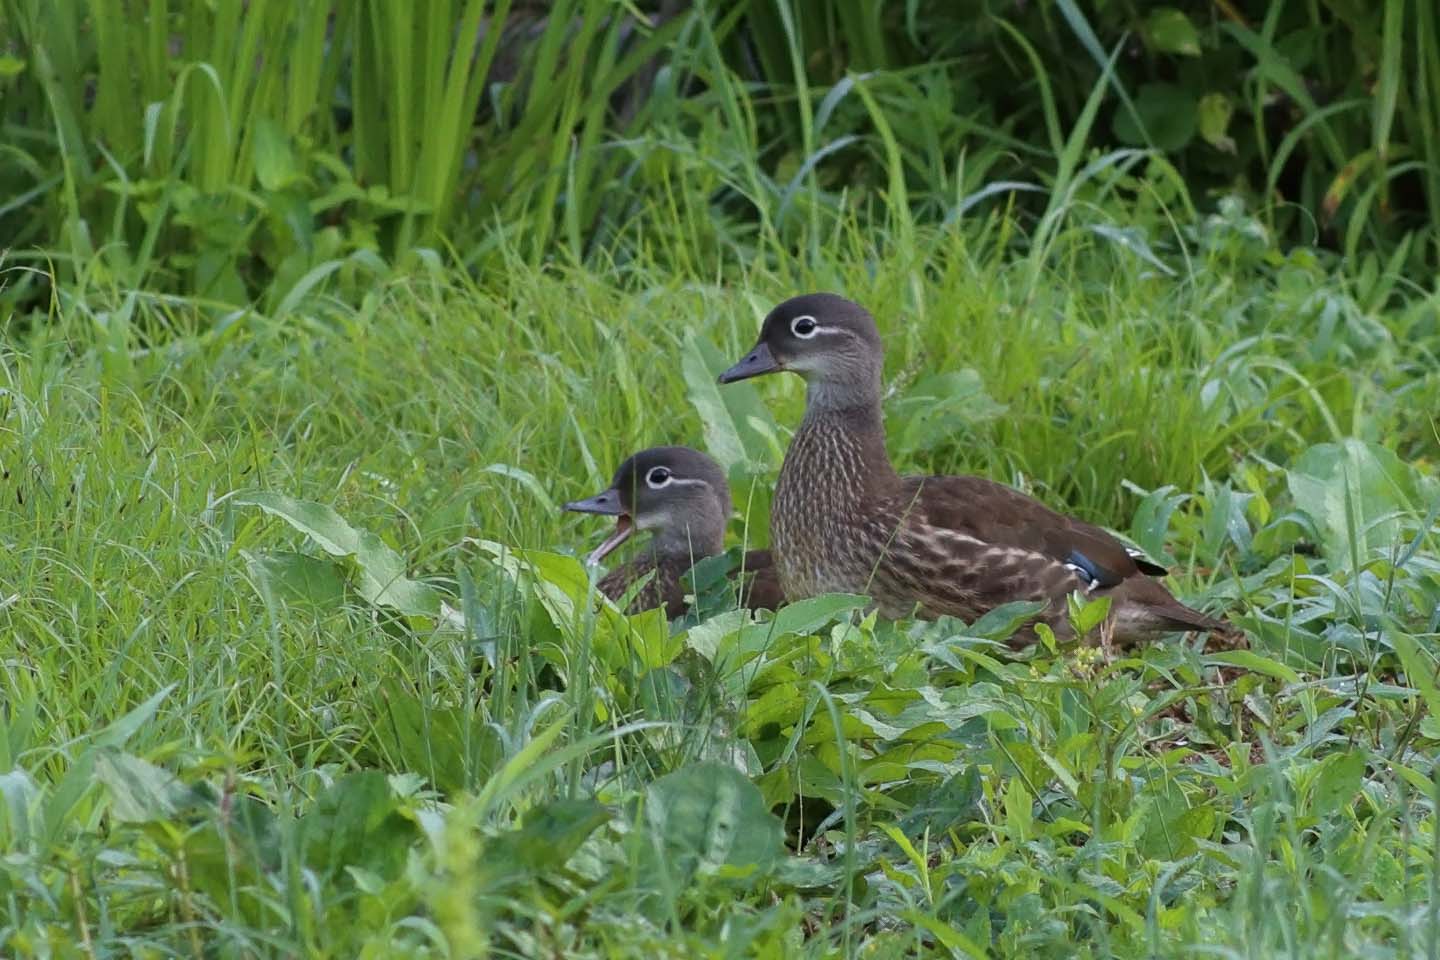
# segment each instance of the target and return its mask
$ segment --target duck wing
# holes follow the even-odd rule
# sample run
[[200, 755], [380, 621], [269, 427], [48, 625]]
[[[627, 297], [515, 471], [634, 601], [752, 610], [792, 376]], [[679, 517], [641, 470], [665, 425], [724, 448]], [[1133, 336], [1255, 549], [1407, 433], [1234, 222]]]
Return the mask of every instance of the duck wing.
[[742, 576], [745, 582], [741, 605], [752, 610], [775, 610], [784, 605], [785, 599], [771, 549], [745, 551], [742, 569], [735, 571], [736, 575]]
[[631, 560], [615, 568], [598, 581], [597, 588], [612, 601], [620, 601], [634, 584], [654, 570], [654, 575], [637, 592], [624, 611], [631, 615], [658, 607], [665, 608], [667, 618], [672, 619], [683, 614], [686, 608], [684, 591], [680, 579], [685, 566], [673, 563], [655, 563], [650, 558], [642, 556]]
[[960, 574], [935, 592], [942, 604], [966, 592], [989, 603], [1012, 599], [1055, 598], [1077, 587], [1112, 595], [1117, 639], [1138, 640], [1169, 631], [1197, 630], [1233, 634], [1234, 626], [1184, 605], [1153, 578], [1164, 575], [1166, 569], [1137, 556], [1117, 538], [1097, 526], [1060, 514], [1014, 489], [982, 478], [961, 476], [903, 478], [898, 507], [905, 519], [899, 529], [929, 545], [931, 556], [938, 555], [937, 545], [948, 545], [949, 567]]
[[1036, 566], [1059, 566], [1074, 574], [1089, 590], [1112, 588], [1134, 576], [1164, 576], [1165, 569], [1133, 554], [1120, 540], [1099, 527], [1053, 511], [1035, 499], [994, 481], [972, 476], [903, 477], [896, 503], [908, 527], [953, 540], [959, 549], [968, 544], [982, 556], [989, 555], [1023, 561], [1028, 553]]

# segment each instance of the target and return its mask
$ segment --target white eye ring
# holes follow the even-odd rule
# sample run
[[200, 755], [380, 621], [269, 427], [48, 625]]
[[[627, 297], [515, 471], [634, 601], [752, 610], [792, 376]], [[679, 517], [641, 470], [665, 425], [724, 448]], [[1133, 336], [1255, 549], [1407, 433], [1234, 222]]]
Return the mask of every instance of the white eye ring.
[[646, 483], [652, 489], [659, 489], [669, 485], [673, 482], [673, 477], [672, 473], [668, 468], [661, 466], [650, 468], [646, 475]]
[[[790, 326], [792, 334], [798, 338], [805, 339], [809, 339], [814, 337], [818, 331], [819, 327], [815, 317], [811, 315], [800, 315], [793, 318]], [[800, 328], [802, 321], [808, 321], [810, 325], [807, 331], [802, 332]]]

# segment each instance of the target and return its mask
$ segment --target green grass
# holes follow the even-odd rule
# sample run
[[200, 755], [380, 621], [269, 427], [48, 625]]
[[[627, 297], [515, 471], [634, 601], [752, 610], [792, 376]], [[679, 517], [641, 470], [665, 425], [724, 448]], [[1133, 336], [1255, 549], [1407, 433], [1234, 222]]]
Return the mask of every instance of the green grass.
[[[217, 328], [191, 303], [138, 296], [103, 314], [82, 298], [59, 300], [49, 322], [9, 338], [0, 365], [0, 796], [0, 942], [9, 956], [832, 956], [1430, 956], [1440, 947], [1435, 893], [1440, 551], [1434, 513], [1440, 383], [1435, 298], [1389, 275], [1346, 276], [1302, 250], [1281, 255], [1240, 211], [1179, 224], [1160, 271], [1115, 231], [1095, 231], [1081, 202], [1040, 259], [1007, 253], [1007, 219], [961, 229], [842, 224], [806, 257], [716, 258], [691, 242], [684, 213], [645, 213], [651, 256], [597, 268], [533, 267], [518, 253], [473, 282], [427, 271], [393, 275], [351, 307], [315, 288], [284, 312], [239, 314]], [[773, 302], [810, 287], [841, 290], [875, 309], [888, 346], [890, 448], [905, 469], [982, 472], [1129, 535], [1175, 567], [1174, 589], [1248, 629], [1251, 654], [1206, 656], [1192, 638], [1109, 664], [1084, 650], [996, 653], [1003, 625], [852, 623], [843, 599], [803, 605], [757, 628], [726, 612], [674, 637], [654, 615], [595, 614], [576, 562], [604, 533], [556, 504], [598, 488], [625, 454], [658, 442], [709, 446], [737, 478], [735, 539], [765, 540], [766, 491], [803, 398], [794, 380], [710, 392], [717, 364], [742, 353]], [[242, 502], [258, 490], [321, 503], [381, 541], [337, 562], [293, 526]], [[423, 585], [399, 603], [363, 586], [388, 549], [459, 614], [437, 621]], [[1140, 201], [1109, 205], [1100, 223], [1153, 223]]]

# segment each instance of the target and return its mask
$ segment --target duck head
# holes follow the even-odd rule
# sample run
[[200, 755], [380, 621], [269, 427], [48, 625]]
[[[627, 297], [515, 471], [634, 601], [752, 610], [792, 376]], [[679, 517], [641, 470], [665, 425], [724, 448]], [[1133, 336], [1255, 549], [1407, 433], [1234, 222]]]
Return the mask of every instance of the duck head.
[[615, 530], [587, 557], [588, 564], [597, 564], [639, 530], [652, 532], [652, 546], [658, 557], [694, 559], [722, 552], [725, 526], [731, 511], [730, 493], [722, 470], [713, 459], [689, 447], [665, 446], [642, 450], [624, 461], [617, 470], [609, 488], [593, 496], [564, 504], [564, 510], [616, 517]]
[[726, 384], [776, 372], [792, 372], [806, 380], [809, 405], [841, 407], [879, 402], [883, 364], [883, 347], [874, 318], [861, 306], [835, 294], [817, 293], [790, 298], [777, 306], [765, 318], [757, 344], [746, 356], [719, 376], [719, 383]]

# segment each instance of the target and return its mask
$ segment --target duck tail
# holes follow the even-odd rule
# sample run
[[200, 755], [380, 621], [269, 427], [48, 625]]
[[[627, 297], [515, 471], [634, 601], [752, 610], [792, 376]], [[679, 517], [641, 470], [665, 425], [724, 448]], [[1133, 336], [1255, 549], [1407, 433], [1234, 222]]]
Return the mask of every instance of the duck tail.
[[1178, 629], [1211, 632], [1227, 632], [1235, 629], [1228, 621], [1211, 616], [1187, 606], [1172, 597], [1169, 604], [1152, 608], [1152, 614], [1164, 620]]
[[1245, 640], [1244, 634], [1225, 619], [1211, 616], [1185, 605], [1168, 592], [1158, 581], [1143, 577], [1136, 577], [1128, 580], [1115, 590], [1118, 619], [1117, 634], [1153, 634], [1192, 631], [1210, 633], [1224, 641], [1227, 647]]

